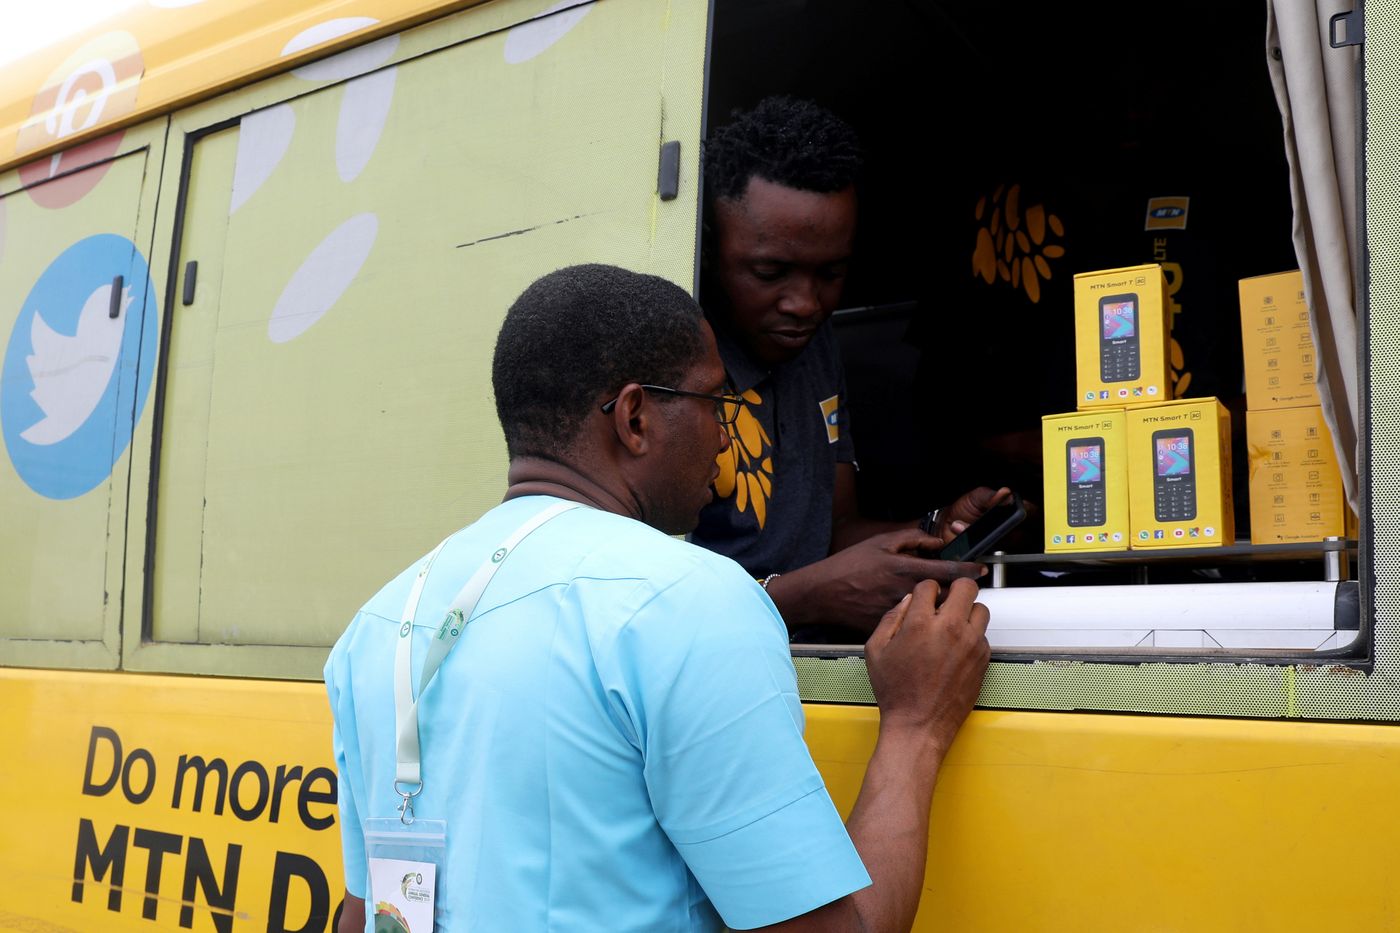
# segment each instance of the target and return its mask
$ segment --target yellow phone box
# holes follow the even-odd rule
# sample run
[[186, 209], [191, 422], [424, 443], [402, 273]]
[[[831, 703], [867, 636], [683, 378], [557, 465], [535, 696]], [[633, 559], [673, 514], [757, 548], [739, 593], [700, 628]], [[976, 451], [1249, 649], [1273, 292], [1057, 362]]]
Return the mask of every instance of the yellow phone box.
[[1294, 271], [1239, 280], [1239, 287], [1247, 408], [1251, 411], [1304, 407], [1320, 404], [1315, 384], [1316, 356], [1310, 325], [1310, 314], [1304, 296], [1301, 272]]
[[1231, 471], [1230, 422], [1228, 410], [1215, 398], [1177, 400], [1154, 407], [1126, 411], [1127, 424], [1131, 549], [1220, 546], [1233, 543], [1234, 531]]
[[1129, 546], [1126, 422], [1125, 411], [1105, 409], [1044, 416], [1042, 420], [1044, 474], [1045, 552], [1126, 550]]
[[1078, 409], [1138, 407], [1158, 404], [1170, 398], [1168, 355], [1170, 326], [1165, 281], [1160, 265], [1152, 264], [1111, 270], [1080, 273], [1074, 277]]
[[1247, 426], [1249, 460], [1249, 495], [1252, 544], [1264, 544], [1320, 541], [1331, 536], [1346, 536], [1349, 507], [1346, 503], [1332, 438], [1319, 406], [1295, 408], [1247, 412]]

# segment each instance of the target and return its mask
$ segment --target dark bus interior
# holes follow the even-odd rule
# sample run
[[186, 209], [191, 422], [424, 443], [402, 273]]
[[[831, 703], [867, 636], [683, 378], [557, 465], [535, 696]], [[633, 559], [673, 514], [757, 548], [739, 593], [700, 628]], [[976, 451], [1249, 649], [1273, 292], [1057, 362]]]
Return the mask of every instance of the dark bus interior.
[[[1186, 2], [1165, 7], [1099, 2], [1070, 5], [992, 2], [951, 4], [924, 0], [862, 4], [824, 0], [738, 0], [715, 5], [706, 127], [772, 93], [811, 98], [843, 116], [860, 134], [866, 157], [856, 255], [836, 323], [846, 364], [862, 511], [873, 518], [910, 519], [976, 485], [1011, 485], [1033, 502], [1041, 499], [1040, 417], [1076, 407], [1072, 279], [1074, 273], [1162, 261], [1180, 307], [1173, 327], [1183, 358], [1172, 363], [1179, 396], [1217, 396], [1232, 410], [1237, 538], [1249, 538], [1238, 279], [1296, 268], [1281, 121], [1269, 79], [1263, 6]], [[1154, 197], [1189, 197], [1186, 229], [1146, 232], [1146, 201]], [[998, 218], [1036, 235], [1003, 236], [995, 250], [977, 249], [978, 233]], [[1032, 518], [1011, 550], [1041, 551], [1041, 526]]]

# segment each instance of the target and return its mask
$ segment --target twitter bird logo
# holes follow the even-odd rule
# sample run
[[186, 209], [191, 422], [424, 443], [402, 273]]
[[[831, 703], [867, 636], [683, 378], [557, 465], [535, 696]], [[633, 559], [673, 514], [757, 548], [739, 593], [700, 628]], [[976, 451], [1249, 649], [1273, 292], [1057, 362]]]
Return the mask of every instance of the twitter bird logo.
[[110, 316], [112, 284], [95, 289], [84, 304], [79, 315], [76, 334], [69, 336], [57, 332], [46, 323], [41, 312], [32, 316], [31, 345], [34, 352], [25, 359], [34, 385], [29, 395], [44, 413], [43, 419], [20, 433], [20, 437], [36, 445], [51, 445], [68, 438], [93, 413], [106, 389], [119, 354], [123, 329], [132, 300], [129, 287], [122, 289], [120, 313], [116, 319]]
[[[0, 429], [12, 464], [23, 481], [38, 494], [55, 499], [76, 498], [104, 483], [128, 444], [145, 402], [157, 356], [157, 303], [145, 260], [130, 239], [104, 233], [78, 241], [57, 257], [39, 276], [15, 319], [0, 376]], [[123, 277], [112, 317], [115, 277]]]

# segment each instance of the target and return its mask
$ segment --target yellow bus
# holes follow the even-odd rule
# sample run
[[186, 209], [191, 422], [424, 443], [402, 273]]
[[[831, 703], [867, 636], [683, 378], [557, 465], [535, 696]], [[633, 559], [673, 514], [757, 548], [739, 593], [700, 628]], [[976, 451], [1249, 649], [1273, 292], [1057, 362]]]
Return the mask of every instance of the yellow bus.
[[[1324, 362], [1324, 401], [1359, 518], [1355, 540], [1148, 561], [999, 558], [996, 582], [1035, 588], [1036, 632], [1001, 631], [980, 702], [950, 755], [935, 798], [920, 930], [1400, 929], [1391, 879], [1400, 841], [1400, 634], [1399, 377], [1400, 371], [1399, 8], [1377, 1], [1351, 17], [1182, 5], [1165, 11], [789, 0], [144, 0], [0, 70], [0, 434], [0, 930], [333, 931], [343, 890], [323, 659], [363, 599], [430, 545], [499, 501], [507, 459], [489, 395], [489, 354], [507, 303], [539, 274], [577, 261], [613, 262], [699, 288], [703, 239], [700, 146], [707, 126], [771, 91], [817, 96], [856, 122], [868, 148], [857, 291], [837, 318], [854, 392], [864, 389], [862, 501], [889, 514], [932, 505], [963, 477], [943, 445], [1005, 466], [1032, 499], [1038, 491], [1038, 415], [1057, 388], [1072, 272], [1158, 261], [1173, 277], [1176, 394], [1240, 396], [1234, 278], [1302, 267]], [[795, 648], [811, 749], [841, 809], [853, 805], [878, 719], [859, 647]], [[1069, 583], [1118, 586], [1120, 621], [1086, 639]], [[1319, 118], [1326, 127], [1336, 207], [1314, 188]], [[1263, 595], [1298, 607], [1296, 630], [1273, 617], [1241, 626]], [[1347, 338], [1341, 293], [1354, 298], [1354, 334]], [[1029, 427], [1009, 415], [1040, 407]]]

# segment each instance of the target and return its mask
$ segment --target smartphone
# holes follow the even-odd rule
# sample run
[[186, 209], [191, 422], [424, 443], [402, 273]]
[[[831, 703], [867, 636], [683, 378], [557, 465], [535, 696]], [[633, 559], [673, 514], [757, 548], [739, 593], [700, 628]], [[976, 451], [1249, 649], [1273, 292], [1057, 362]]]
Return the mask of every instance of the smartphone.
[[1152, 436], [1155, 462], [1154, 493], [1154, 510], [1157, 522], [1189, 521], [1197, 515], [1194, 462], [1194, 434], [1190, 427], [1155, 431]]
[[1136, 313], [1139, 301], [1137, 295], [1131, 293], [1104, 297], [1099, 300], [1102, 336], [1100, 349], [1101, 381], [1105, 383], [1133, 381], [1140, 377], [1140, 363], [1139, 340]]
[[1066, 444], [1067, 468], [1067, 524], [1071, 527], [1098, 527], [1106, 522], [1106, 497], [1104, 477], [1104, 443], [1102, 437], [1071, 438]]
[[943, 548], [939, 555], [939, 560], [956, 561], [973, 561], [987, 552], [1027, 516], [1020, 497], [1013, 492], [1010, 500], [994, 507], [970, 525]]

